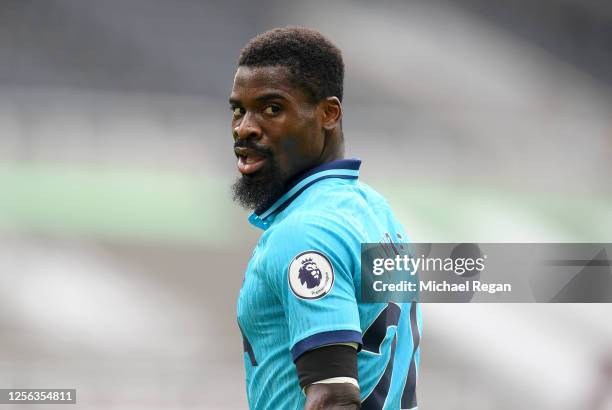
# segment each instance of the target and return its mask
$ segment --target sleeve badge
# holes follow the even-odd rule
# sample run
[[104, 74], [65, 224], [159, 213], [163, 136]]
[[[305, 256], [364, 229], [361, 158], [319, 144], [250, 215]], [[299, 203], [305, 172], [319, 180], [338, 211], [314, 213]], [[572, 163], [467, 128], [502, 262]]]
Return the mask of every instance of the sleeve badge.
[[328, 257], [321, 252], [310, 250], [299, 254], [293, 258], [288, 269], [288, 279], [290, 287], [295, 296], [302, 299], [318, 299], [323, 297], [331, 291], [334, 283], [334, 274], [333, 267]]

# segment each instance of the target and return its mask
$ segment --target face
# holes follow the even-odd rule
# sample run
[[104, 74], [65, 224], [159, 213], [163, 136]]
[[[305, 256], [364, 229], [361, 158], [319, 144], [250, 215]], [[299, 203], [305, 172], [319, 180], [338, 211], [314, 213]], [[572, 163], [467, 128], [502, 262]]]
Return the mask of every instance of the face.
[[323, 119], [320, 105], [309, 101], [305, 92], [291, 83], [289, 70], [284, 67], [248, 67], [240, 66], [236, 73], [230, 99], [232, 114], [232, 130], [237, 166], [241, 176], [234, 185], [234, 198], [246, 208], [264, 210], [272, 204], [283, 193], [288, 180], [303, 171], [318, 165], [323, 152], [325, 138], [322, 123]]

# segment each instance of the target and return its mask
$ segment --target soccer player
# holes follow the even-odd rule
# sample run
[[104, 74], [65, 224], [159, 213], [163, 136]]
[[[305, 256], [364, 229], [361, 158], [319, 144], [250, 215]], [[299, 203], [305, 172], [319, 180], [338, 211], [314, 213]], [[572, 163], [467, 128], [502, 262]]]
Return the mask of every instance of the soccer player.
[[368, 186], [358, 181], [360, 159], [344, 159], [344, 139], [342, 129], [342, 106], [344, 66], [340, 50], [320, 33], [306, 28], [287, 27], [268, 31], [252, 39], [240, 53], [230, 98], [235, 155], [240, 176], [233, 188], [235, 201], [253, 211], [248, 221], [264, 231], [247, 267], [237, 306], [238, 321], [244, 340], [247, 395], [251, 409], [416, 409], [415, 387], [419, 361], [420, 313], [417, 303], [360, 303], [360, 243], [397, 242], [406, 241], [406, 234], [383, 198]]

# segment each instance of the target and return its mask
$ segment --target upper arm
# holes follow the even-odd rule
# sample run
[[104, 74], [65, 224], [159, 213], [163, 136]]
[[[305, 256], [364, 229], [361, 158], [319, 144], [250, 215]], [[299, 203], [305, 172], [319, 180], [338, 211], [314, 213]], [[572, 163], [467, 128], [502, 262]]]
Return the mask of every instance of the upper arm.
[[361, 331], [356, 296], [354, 276], [359, 265], [360, 249], [360, 239], [355, 233], [355, 229], [349, 229], [340, 222], [321, 215], [302, 215], [283, 222], [270, 237], [270, 252], [265, 259], [269, 264], [265, 269], [272, 290], [278, 297], [283, 307], [287, 319], [292, 357], [294, 361], [305, 352], [327, 344], [354, 342], [361, 346]]
[[305, 389], [312, 384], [323, 383], [327, 384], [348, 383], [355, 385], [358, 389], [358, 378], [357, 351], [355, 346], [343, 344], [334, 344], [311, 350], [300, 356], [295, 362], [300, 388]]

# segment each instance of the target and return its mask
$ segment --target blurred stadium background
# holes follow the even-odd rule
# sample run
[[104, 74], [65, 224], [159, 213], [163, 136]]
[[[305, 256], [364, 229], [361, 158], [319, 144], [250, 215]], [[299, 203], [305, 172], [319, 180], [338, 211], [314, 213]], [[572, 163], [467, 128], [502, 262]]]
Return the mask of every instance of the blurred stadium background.
[[[271, 27], [293, 24], [321, 29], [343, 49], [347, 67], [344, 127], [349, 155], [363, 158], [362, 179], [386, 195], [415, 241], [572, 242], [612, 242], [612, 6], [595, 0], [488, 1], [480, 0], [398, 2], [374, 5], [364, 1], [315, 2], [148, 0], [82, 2], [77, 0], [1, 0], [0, 5], [0, 388], [77, 388], [79, 409], [245, 409], [241, 339], [235, 322], [235, 300], [250, 251], [260, 233], [246, 223], [246, 213], [230, 202], [229, 186], [236, 176], [227, 103], [238, 51], [250, 37]], [[421, 409], [612, 409], [612, 305], [423, 305], [425, 325], [418, 395]]]

